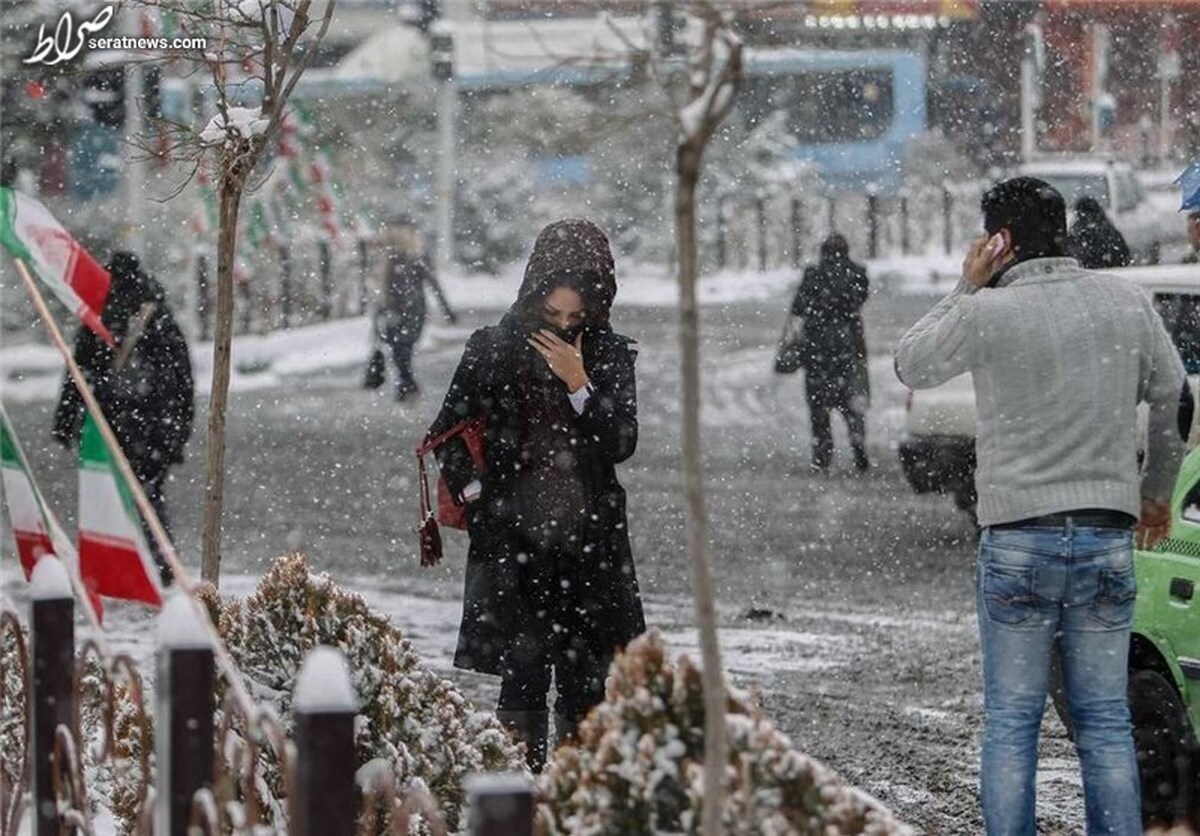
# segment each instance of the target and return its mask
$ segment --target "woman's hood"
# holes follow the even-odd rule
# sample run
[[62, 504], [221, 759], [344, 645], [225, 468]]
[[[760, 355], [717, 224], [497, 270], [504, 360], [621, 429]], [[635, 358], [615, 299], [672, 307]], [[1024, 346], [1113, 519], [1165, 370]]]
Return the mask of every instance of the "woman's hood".
[[546, 226], [538, 235], [527, 263], [522, 284], [511, 312], [524, 317], [553, 287], [566, 286], [579, 292], [589, 313], [589, 324], [607, 325], [617, 289], [614, 260], [608, 238], [596, 224], [584, 219], [564, 219]]

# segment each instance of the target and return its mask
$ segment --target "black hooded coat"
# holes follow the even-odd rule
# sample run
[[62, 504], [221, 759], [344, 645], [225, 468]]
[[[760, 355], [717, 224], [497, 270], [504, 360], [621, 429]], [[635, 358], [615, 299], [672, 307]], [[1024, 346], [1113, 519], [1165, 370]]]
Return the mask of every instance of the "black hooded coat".
[[[117, 252], [108, 266], [112, 281], [101, 319], [116, 341], [115, 352], [90, 330], [81, 326], [76, 337], [74, 357], [87, 378], [134, 471], [143, 483], [162, 475], [169, 465], [182, 462], [186, 443], [191, 435], [194, 413], [194, 389], [191, 363], [186, 340], [167, 306], [162, 285], [143, 271], [133, 253]], [[82, 397], [69, 377], [64, 380], [54, 422], [53, 435], [65, 445], [75, 445], [80, 435], [85, 409]]]
[[811, 408], [848, 408], [855, 399], [864, 407], [869, 400], [869, 386], [866, 343], [861, 310], [869, 295], [869, 281], [865, 268], [850, 259], [846, 242], [839, 236], [832, 236], [822, 244], [820, 262], [806, 268], [792, 304], [791, 313], [803, 319], [801, 355], [804, 359], [806, 397]]
[[[468, 505], [469, 550], [465, 575], [464, 608], [454, 665], [489, 674], [506, 674], [513, 653], [536, 655], [555, 650], [585, 651], [603, 658], [646, 630], [628, 533], [625, 494], [614, 467], [634, 454], [638, 435], [633, 341], [613, 332], [608, 319], [616, 288], [613, 260], [605, 234], [588, 221], [570, 220], [549, 225], [537, 238], [516, 303], [497, 325], [479, 329], [469, 339], [440, 412], [429, 431], [434, 436], [477, 414], [486, 418], [487, 467], [481, 478], [461, 441], [450, 441], [436, 451], [441, 474], [456, 497], [475, 479], [481, 479], [482, 495]], [[549, 290], [564, 283], [580, 292], [589, 313], [583, 331], [582, 354], [593, 390], [582, 415], [576, 414], [565, 387], [526, 340], [542, 323], [536, 310]], [[533, 545], [546, 526], [571, 534], [567, 545], [547, 553]]]
[[1132, 263], [1131, 252], [1122, 234], [1110, 221], [1099, 202], [1093, 198], [1083, 197], [1075, 205], [1076, 218], [1070, 229], [1067, 244], [1068, 253], [1079, 261], [1080, 265], [1088, 269], [1104, 269], [1127, 266]]

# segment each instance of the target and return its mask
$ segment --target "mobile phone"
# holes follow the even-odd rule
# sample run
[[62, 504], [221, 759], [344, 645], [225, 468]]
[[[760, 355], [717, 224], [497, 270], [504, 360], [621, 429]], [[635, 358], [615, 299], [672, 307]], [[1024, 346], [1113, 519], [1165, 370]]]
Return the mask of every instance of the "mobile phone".
[[989, 254], [994, 258], [999, 257], [1006, 247], [1006, 243], [1002, 233], [997, 233], [990, 238], [986, 244], [986, 248]]

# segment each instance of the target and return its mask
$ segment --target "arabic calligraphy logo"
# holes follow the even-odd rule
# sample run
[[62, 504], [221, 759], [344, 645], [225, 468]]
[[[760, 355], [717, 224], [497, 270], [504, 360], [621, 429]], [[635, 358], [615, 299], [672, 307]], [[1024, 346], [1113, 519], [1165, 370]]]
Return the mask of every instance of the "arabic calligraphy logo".
[[105, 6], [93, 19], [80, 23], [77, 29], [69, 11], [63, 13], [59, 20], [52, 37], [46, 35], [44, 23], [39, 30], [37, 45], [32, 55], [22, 63], [29, 64], [41, 63], [50, 66], [72, 59], [81, 51], [89, 34], [100, 32], [106, 27], [113, 17], [113, 6]]

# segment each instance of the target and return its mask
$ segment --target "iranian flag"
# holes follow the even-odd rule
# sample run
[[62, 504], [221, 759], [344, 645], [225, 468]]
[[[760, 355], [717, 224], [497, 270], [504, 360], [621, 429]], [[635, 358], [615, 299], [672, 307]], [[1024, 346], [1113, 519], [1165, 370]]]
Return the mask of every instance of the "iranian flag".
[[158, 606], [162, 603], [162, 591], [159, 570], [147, 544], [133, 498], [91, 416], [86, 415], [82, 431], [79, 494], [79, 521], [78, 544], [80, 574], [85, 585], [92, 595], [140, 601]]
[[27, 581], [31, 575], [34, 565], [43, 555], [54, 553], [49, 533], [50, 529], [40, 495], [31, 479], [26, 461], [2, 406], [0, 406], [0, 469], [6, 506], [16, 542], [19, 559]]
[[111, 346], [114, 339], [99, 319], [112, 281], [110, 275], [54, 218], [39, 202], [9, 187], [0, 187], [0, 243], [16, 258], [23, 260], [49, 287], [62, 303], [75, 313], [89, 328]]

